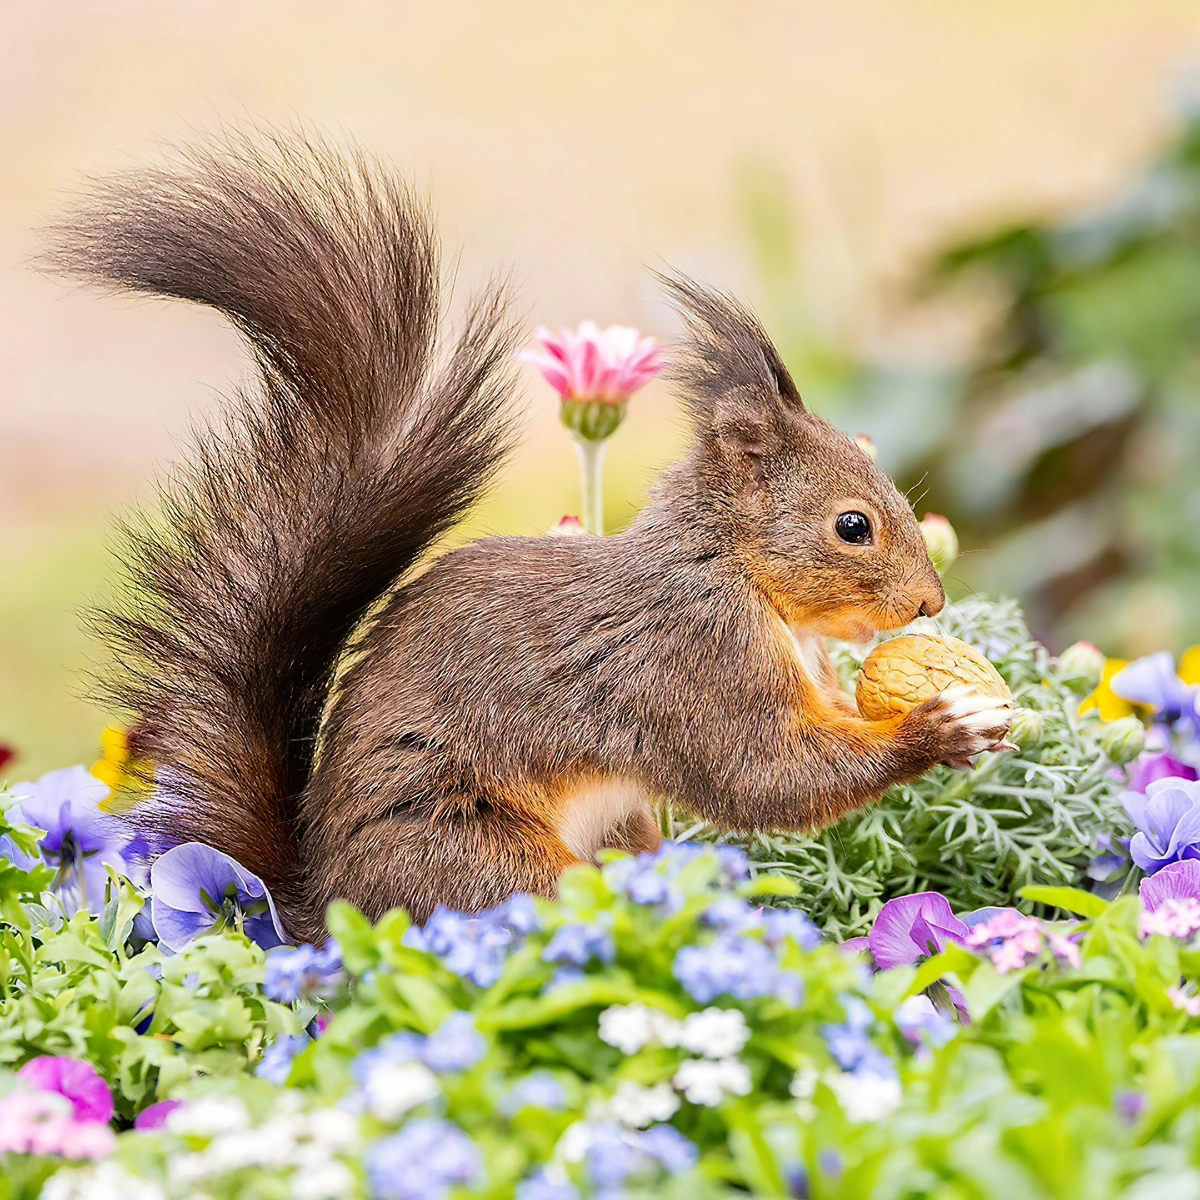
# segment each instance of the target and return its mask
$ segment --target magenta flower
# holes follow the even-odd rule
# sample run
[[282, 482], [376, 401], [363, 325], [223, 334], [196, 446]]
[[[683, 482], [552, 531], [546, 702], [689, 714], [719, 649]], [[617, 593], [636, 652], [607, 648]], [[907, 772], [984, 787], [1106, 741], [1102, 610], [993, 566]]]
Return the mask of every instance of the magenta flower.
[[635, 328], [614, 325], [602, 330], [593, 321], [583, 321], [575, 332], [564, 327], [556, 334], [541, 326], [536, 335], [545, 353], [527, 350], [518, 357], [536, 366], [563, 400], [624, 405], [632, 394], [658, 375], [667, 363], [661, 351], [652, 337], [642, 337]]
[[1145, 913], [1153, 913], [1168, 900], [1200, 900], [1200, 860], [1187, 859], [1170, 863], [1154, 874], [1143, 879], [1140, 884], [1140, 896]]
[[969, 931], [968, 926], [954, 915], [947, 899], [938, 892], [924, 892], [894, 899], [885, 903], [875, 921], [867, 941], [878, 968], [885, 970], [903, 964], [910, 964], [943, 951], [949, 942], [963, 943]]
[[143, 1132], [150, 1132], [163, 1128], [171, 1113], [184, 1106], [184, 1102], [179, 1100], [167, 1099], [151, 1105], [138, 1114], [134, 1122], [134, 1129]]
[[114, 1106], [112, 1094], [107, 1084], [89, 1063], [64, 1056], [43, 1056], [29, 1061], [18, 1072], [18, 1077], [30, 1087], [42, 1092], [56, 1093], [71, 1103], [76, 1121], [106, 1124], [111, 1120]]
[[1149, 785], [1165, 778], [1177, 778], [1189, 781], [1196, 781], [1200, 776], [1195, 768], [1179, 761], [1166, 751], [1143, 756], [1131, 764], [1128, 769], [1128, 783], [1131, 790], [1142, 793], [1146, 791]]
[[69, 1101], [53, 1091], [34, 1091], [17, 1088], [0, 1098], [0, 1155], [10, 1152], [43, 1156], [55, 1155], [72, 1159], [93, 1159], [105, 1157], [115, 1146], [115, 1134], [105, 1122], [77, 1120]]

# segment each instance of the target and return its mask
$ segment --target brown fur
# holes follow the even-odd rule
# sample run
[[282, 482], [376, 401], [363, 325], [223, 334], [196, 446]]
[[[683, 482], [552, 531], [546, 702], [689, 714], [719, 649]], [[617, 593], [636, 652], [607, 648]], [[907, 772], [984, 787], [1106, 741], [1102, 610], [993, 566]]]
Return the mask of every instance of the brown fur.
[[[808, 411], [758, 322], [731, 299], [679, 277], [665, 281], [690, 328], [674, 374], [697, 427], [692, 452], [665, 474], [633, 526], [612, 538], [489, 538], [446, 555], [396, 588], [363, 628], [361, 619], [475, 498], [506, 450], [511, 337], [497, 296], [486, 297], [440, 366], [436, 352], [436, 259], [429, 227], [402, 187], [360, 154], [346, 161], [321, 143], [233, 138], [221, 148], [104, 188], [90, 211], [60, 229], [58, 262], [118, 286], [199, 300], [224, 310], [251, 341], [263, 386], [240, 400], [228, 432], [210, 435], [166, 500], [168, 530], [134, 533], [131, 600], [108, 624], [127, 672], [116, 696], [132, 713], [135, 746], [157, 764], [159, 797], [138, 811], [152, 835], [209, 841], [265, 877], [294, 935], [318, 937], [328, 901], [347, 897], [373, 917], [398, 904], [422, 920], [438, 902], [468, 910], [495, 904], [516, 889], [550, 892], [561, 869], [602, 842], [638, 851], [658, 844], [652, 804], [660, 797], [729, 828], [800, 828], [828, 823], [896, 782], [979, 749], [979, 740], [936, 699], [901, 720], [865, 721], [838, 689], [821, 638], [865, 635], [941, 609], [943, 594], [909, 505], [854, 443]], [[849, 507], [873, 517], [875, 544], [849, 547], [834, 534], [833, 519]]]

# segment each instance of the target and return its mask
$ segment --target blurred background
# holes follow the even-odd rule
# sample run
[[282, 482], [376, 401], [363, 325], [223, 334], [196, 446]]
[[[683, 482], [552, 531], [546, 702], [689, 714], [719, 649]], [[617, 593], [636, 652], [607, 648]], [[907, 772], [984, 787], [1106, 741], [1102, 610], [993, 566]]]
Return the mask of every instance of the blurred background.
[[[248, 368], [235, 337], [210, 313], [185, 306], [95, 297], [32, 272], [38, 226], [64, 204], [85, 175], [142, 161], [155, 147], [229, 120], [312, 120], [351, 134], [392, 158], [432, 195], [461, 296], [495, 269], [512, 267], [530, 323], [622, 322], [667, 339], [676, 327], [647, 270], [668, 263], [740, 294], [763, 314], [810, 405], [853, 434], [867, 433], [919, 510], [948, 514], [965, 544], [950, 587], [1019, 595], [1038, 634], [1055, 648], [1082, 635], [1115, 654], [1179, 648], [1200, 637], [1200, 10], [1193, 0], [1011, 0], [1001, 5], [928, 0], [707, 0], [360, 2], [53, 0], [0, 13], [0, 529], [0, 741], [19, 755], [2, 773], [18, 778], [93, 757], [106, 715], [87, 703], [85, 671], [105, 669], [78, 618], [112, 583], [112, 516], [154, 495], [149, 483]], [[530, 371], [526, 444], [469, 532], [539, 532], [579, 506], [574, 457], [551, 391]], [[610, 449], [606, 483], [609, 527], [625, 523], [685, 436], [668, 390], [656, 383], [639, 395]]]

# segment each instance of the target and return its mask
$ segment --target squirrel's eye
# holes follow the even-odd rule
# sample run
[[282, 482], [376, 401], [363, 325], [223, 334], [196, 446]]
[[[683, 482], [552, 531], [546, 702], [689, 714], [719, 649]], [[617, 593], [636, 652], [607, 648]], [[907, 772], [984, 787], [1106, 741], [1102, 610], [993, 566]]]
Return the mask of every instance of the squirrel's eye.
[[861, 545], [867, 544], [871, 541], [872, 529], [870, 519], [864, 514], [857, 511], [851, 511], [840, 514], [835, 520], [835, 531], [840, 539], [848, 544]]

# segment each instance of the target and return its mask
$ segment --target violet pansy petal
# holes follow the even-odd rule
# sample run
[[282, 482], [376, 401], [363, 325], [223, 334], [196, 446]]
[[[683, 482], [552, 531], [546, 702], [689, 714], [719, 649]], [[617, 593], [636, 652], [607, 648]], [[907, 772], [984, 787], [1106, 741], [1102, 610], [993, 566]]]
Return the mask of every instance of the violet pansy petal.
[[1193, 803], [1181, 816], [1175, 825], [1166, 848], [1170, 859], [1177, 859], [1185, 856], [1194, 858], [1194, 854], [1186, 853], [1200, 845], [1200, 808]]
[[156, 896], [152, 896], [150, 903], [151, 919], [155, 933], [161, 945], [174, 952], [179, 952], [193, 939], [209, 931], [216, 922], [216, 916], [207, 912], [203, 913], [173, 908]]
[[1138, 832], [1130, 841], [1129, 848], [1130, 854], [1135, 864], [1142, 870], [1148, 872], [1154, 872], [1162, 863], [1161, 855], [1143, 832]]
[[1142, 790], [1123, 792], [1120, 798], [1125, 809], [1135, 827], [1140, 830], [1146, 827], [1148, 799]]
[[209, 912], [208, 908], [201, 896], [201, 890], [218, 904], [230, 885], [239, 886], [242, 882], [231, 858], [200, 842], [188, 842], [172, 848], [157, 858], [151, 868], [151, 891], [165, 904], [176, 909], [198, 912]]
[[964, 937], [967, 928], [955, 918], [946, 898], [937, 892], [925, 892], [890, 900], [882, 907], [868, 938], [869, 945], [878, 966], [882, 969], [915, 962], [928, 952], [913, 940], [912, 929], [918, 917], [922, 917], [922, 927], [926, 929], [931, 922], [946, 930], [954, 930], [960, 926]]
[[1184, 686], [1176, 674], [1174, 660], [1171, 654], [1165, 651], [1149, 655], [1131, 662], [1115, 674], [1109, 684], [1111, 690], [1117, 695], [1130, 702], [1147, 706], [1156, 710], [1169, 707]]
[[1144, 823], [1142, 828], [1153, 845], [1162, 853], [1167, 853], [1180, 822], [1193, 808], [1193, 798], [1183, 789], [1175, 786], [1173, 780], [1165, 780], [1156, 785], [1152, 785], [1152, 790], [1148, 792]]
[[269, 912], [245, 919], [244, 928], [247, 937], [264, 949], [270, 949], [276, 946], [287, 944], [288, 940], [282, 929], [273, 901], [267, 892]]
[[1152, 913], [1167, 899], [1200, 899], [1200, 862], [1195, 857], [1165, 865], [1162, 869], [1142, 880], [1140, 886], [1140, 896], [1145, 912]]

